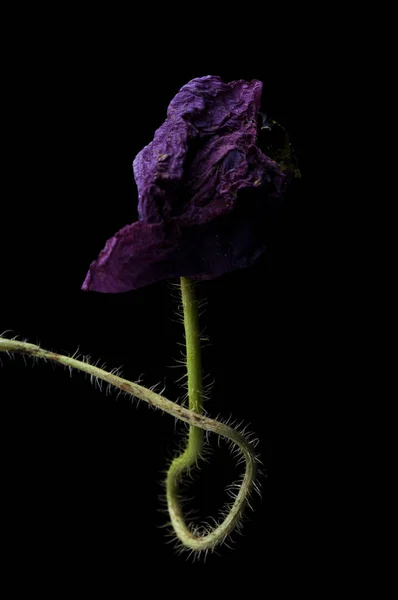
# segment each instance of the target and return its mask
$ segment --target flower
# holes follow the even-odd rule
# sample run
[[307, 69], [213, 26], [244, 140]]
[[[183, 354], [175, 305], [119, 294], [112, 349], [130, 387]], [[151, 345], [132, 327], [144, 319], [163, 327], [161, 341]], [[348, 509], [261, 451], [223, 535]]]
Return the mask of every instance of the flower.
[[[138, 208], [139, 220], [124, 227], [107, 241], [97, 260], [91, 264], [82, 289], [111, 293], [129, 291], [163, 279], [185, 276], [200, 279], [211, 279], [227, 272], [253, 265], [266, 249], [264, 227], [268, 202], [282, 199], [288, 178], [285, 169], [257, 146], [259, 112], [262, 84], [258, 79], [248, 82], [241, 80], [225, 83], [216, 75], [193, 79], [181, 88], [168, 107], [166, 120], [155, 133], [153, 141], [139, 152], [132, 165], [138, 190]], [[268, 131], [272, 128], [271, 123], [262, 118]]]

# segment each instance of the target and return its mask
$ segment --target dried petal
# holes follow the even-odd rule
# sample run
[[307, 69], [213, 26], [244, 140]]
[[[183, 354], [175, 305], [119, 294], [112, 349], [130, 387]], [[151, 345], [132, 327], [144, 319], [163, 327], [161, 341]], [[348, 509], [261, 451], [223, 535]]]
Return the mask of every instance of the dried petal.
[[[181, 89], [169, 105], [166, 120], [155, 133], [153, 141], [142, 150], [134, 160], [133, 167], [139, 198], [138, 205], [139, 221], [125, 227], [109, 240], [97, 259], [91, 265], [82, 289], [112, 293], [132, 290], [162, 279], [184, 276], [202, 279], [210, 279], [235, 269], [251, 266], [266, 249], [263, 229], [267, 200], [281, 198], [286, 184], [286, 178], [279, 165], [256, 146], [257, 122], [262, 86], [260, 81], [236, 81], [226, 84], [218, 77], [208, 76], [192, 80]], [[248, 197], [247, 190], [255, 191], [254, 197]]]

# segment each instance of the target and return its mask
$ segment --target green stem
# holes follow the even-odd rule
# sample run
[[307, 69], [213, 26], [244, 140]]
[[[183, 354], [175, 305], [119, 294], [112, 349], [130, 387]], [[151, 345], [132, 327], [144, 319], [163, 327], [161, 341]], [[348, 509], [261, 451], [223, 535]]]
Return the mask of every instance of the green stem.
[[[113, 373], [97, 367], [84, 359], [64, 355], [46, 350], [37, 345], [0, 336], [0, 351], [8, 354], [17, 353], [39, 360], [49, 360], [71, 369], [82, 371], [89, 375], [92, 381], [104, 381], [123, 392], [139, 399], [160, 410], [169, 414], [177, 419], [189, 424], [190, 430], [187, 450], [172, 462], [167, 478], [167, 496], [172, 523], [177, 536], [185, 548], [198, 552], [211, 550], [224, 541], [235, 528], [240, 525], [243, 511], [255, 484], [257, 458], [252, 443], [246, 435], [219, 421], [199, 414], [167, 399], [159, 394], [136, 383], [127, 380]], [[232, 442], [238, 449], [245, 462], [245, 472], [233, 502], [229, 507], [223, 521], [213, 529], [208, 531], [203, 535], [195, 535], [185, 524], [177, 496], [177, 485], [180, 474], [196, 461], [200, 452], [199, 436], [193, 433], [199, 428], [211, 432]], [[23, 382], [17, 381], [16, 386], [23, 386]], [[192, 391], [199, 390], [193, 383]], [[193, 364], [198, 365], [197, 354]]]
[[[189, 409], [194, 412], [202, 415], [203, 409], [202, 397], [203, 391], [200, 340], [198, 306], [195, 291], [195, 286], [194, 281], [181, 277], [181, 290], [183, 305], [184, 322], [186, 345], [186, 354], [188, 381], [188, 387]], [[188, 443], [186, 451], [192, 464], [199, 458], [203, 443], [203, 430], [196, 427], [190, 427], [189, 432]]]
[[[189, 409], [198, 414], [202, 414], [202, 395], [203, 391], [199, 323], [198, 308], [194, 281], [181, 277], [181, 287], [186, 345], [186, 358], [188, 381], [188, 387]], [[178, 538], [184, 543], [188, 539], [195, 538], [185, 523], [178, 497], [178, 487], [180, 476], [199, 460], [203, 444], [203, 430], [190, 424], [187, 445], [183, 453], [172, 461], [167, 474], [166, 483], [166, 492], [168, 507], [172, 524]]]

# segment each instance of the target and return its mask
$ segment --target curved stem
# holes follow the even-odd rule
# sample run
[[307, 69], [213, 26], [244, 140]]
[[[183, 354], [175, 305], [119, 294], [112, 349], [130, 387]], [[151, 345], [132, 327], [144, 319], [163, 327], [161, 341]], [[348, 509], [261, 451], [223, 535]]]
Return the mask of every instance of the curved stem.
[[[192, 280], [181, 277], [181, 291], [183, 308], [186, 348], [186, 358], [188, 381], [188, 387], [189, 409], [198, 414], [202, 414], [202, 378], [201, 355], [198, 309], [195, 291], [195, 285]], [[185, 523], [178, 497], [179, 477], [199, 460], [203, 444], [203, 430], [190, 424], [186, 450], [172, 461], [166, 476], [166, 494], [169, 513], [173, 527], [178, 538], [186, 545], [186, 539], [195, 538]]]
[[175, 510], [181, 526], [178, 530], [178, 537], [186, 547], [198, 551], [212, 549], [217, 545], [225, 540], [238, 523], [252, 490], [256, 473], [256, 465], [257, 459], [251, 443], [238, 431], [221, 422], [196, 413], [178, 404], [171, 401], [151, 390], [81, 360], [42, 349], [40, 346], [16, 340], [0, 337], [0, 352], [12, 353], [16, 352], [37, 359], [50, 360], [56, 363], [87, 373], [93, 378], [105, 381], [111, 385], [153, 406], [196, 428], [209, 431], [232, 441], [239, 449], [245, 460], [245, 472], [241, 485], [233, 503], [223, 522], [210, 532], [203, 536], [194, 535], [185, 525], [178, 504]]

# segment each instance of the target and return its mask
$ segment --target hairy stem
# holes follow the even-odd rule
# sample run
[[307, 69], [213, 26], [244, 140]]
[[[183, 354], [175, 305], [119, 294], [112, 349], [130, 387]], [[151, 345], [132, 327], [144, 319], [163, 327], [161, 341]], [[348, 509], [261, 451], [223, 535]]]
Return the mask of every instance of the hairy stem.
[[[49, 360], [62, 365], [87, 373], [93, 378], [97, 378], [150, 405], [165, 412], [197, 429], [206, 430], [232, 441], [239, 449], [245, 460], [245, 471], [241, 485], [233, 503], [223, 522], [204, 536], [196, 536], [183, 524], [178, 531], [179, 538], [185, 547], [198, 551], [212, 549], [226, 539], [239, 522], [244, 508], [252, 490], [256, 473], [256, 465], [257, 459], [251, 443], [247, 438], [238, 431], [219, 421], [199, 414], [167, 399], [159, 394], [138, 384], [125, 379], [81, 360], [42, 349], [40, 346], [17, 340], [0, 337], [0, 352], [13, 353], [18, 353], [37, 359]], [[182, 515], [178, 512], [179, 523], [184, 523]]]
[[[198, 414], [202, 414], [202, 380], [201, 357], [199, 324], [198, 309], [194, 281], [181, 277], [181, 292], [183, 307], [184, 322], [186, 345], [186, 358], [188, 381], [188, 387], [189, 409]], [[197, 541], [196, 537], [190, 530], [184, 520], [183, 514], [178, 497], [179, 480], [182, 474], [199, 460], [203, 444], [203, 430], [190, 424], [187, 445], [183, 453], [172, 461], [167, 474], [166, 483], [166, 490], [167, 502], [172, 525], [179, 540], [185, 545]]]
[[[199, 414], [203, 413], [202, 398], [203, 393], [200, 338], [198, 307], [195, 291], [195, 285], [193, 281], [183, 277], [181, 279], [181, 292], [183, 304], [185, 336], [186, 340], [186, 354], [188, 381], [189, 410]], [[194, 461], [199, 457], [203, 443], [203, 430], [197, 427], [190, 426], [187, 450], [192, 456], [192, 461]]]

